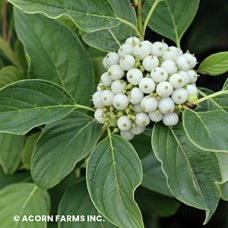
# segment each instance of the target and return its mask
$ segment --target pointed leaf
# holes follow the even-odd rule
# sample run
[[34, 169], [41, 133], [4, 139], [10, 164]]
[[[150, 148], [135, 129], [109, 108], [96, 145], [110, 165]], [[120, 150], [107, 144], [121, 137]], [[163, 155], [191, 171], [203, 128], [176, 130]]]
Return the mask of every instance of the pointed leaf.
[[[29, 57], [29, 68], [28, 77], [47, 80], [54, 82], [60, 85], [70, 93], [77, 103], [90, 105], [91, 92], [94, 86], [94, 76], [93, 67], [89, 55], [75, 34], [58, 21], [47, 18], [43, 15], [32, 15], [26, 14], [19, 10], [15, 10], [15, 24], [18, 37], [22, 42]], [[64, 33], [64, 39], [62, 38]]]
[[36, 132], [32, 134], [27, 137], [25, 143], [21, 156], [21, 161], [23, 165], [23, 168], [30, 170], [31, 168], [31, 157], [34, 150], [35, 146], [37, 140], [40, 135], [40, 132]]
[[[223, 94], [216, 96], [206, 100], [200, 103], [196, 110], [200, 112], [203, 111], [209, 111], [218, 110], [226, 112], [228, 112], [228, 94]], [[197, 88], [200, 90], [200, 94], [201, 94], [204, 96], [210, 95], [214, 93], [215, 92], [206, 88], [202, 87], [203, 88]], [[226, 87], [226, 85], [225, 83], [222, 90], [228, 90]]]
[[[4, 188], [0, 191], [0, 223], [2, 227], [10, 227], [15, 228], [20, 227], [27, 228], [31, 228], [31, 224], [33, 228], [45, 228], [47, 224], [44, 222], [33, 222], [35, 223], [27, 222], [21, 222], [24, 216], [48, 215], [50, 208], [50, 201], [49, 196], [47, 192], [39, 188], [33, 184], [25, 183], [19, 183], [17, 184], [13, 184], [8, 186]], [[14, 221], [15, 216], [19, 216], [19, 221]]]
[[20, 80], [24, 78], [24, 73], [23, 75], [22, 71], [18, 70], [16, 67], [12, 66], [5, 66], [7, 67], [3, 67], [0, 71], [0, 88], [4, 87], [4, 86], [14, 82]]
[[90, 196], [94, 204], [103, 216], [118, 227], [133, 227], [139, 228], [143, 227], [142, 217], [139, 209], [133, 197], [135, 189], [138, 187], [142, 180], [142, 169], [140, 161], [136, 152], [129, 142], [117, 135], [110, 135], [100, 142], [89, 158], [87, 173], [87, 183]]
[[31, 14], [38, 13], [42, 13], [49, 17], [53, 19], [61, 17], [63, 15], [69, 16], [78, 27], [82, 30], [87, 32], [91, 32], [99, 30], [116, 26], [120, 23], [119, 22], [108, 0], [89, 0], [77, 1], [77, 2], [69, 0], [60, 1], [46, 0], [9, 0], [9, 2], [25, 12]]
[[199, 148], [206, 151], [217, 152], [224, 152], [228, 153], [227, 142], [228, 144], [228, 134], [227, 130], [228, 122], [228, 113], [226, 112], [214, 110], [215, 111], [201, 112], [197, 112], [190, 110], [185, 110], [183, 114], [183, 125], [187, 136], [192, 143]]
[[180, 201], [179, 203], [176, 199], [161, 195], [152, 191], [150, 191], [144, 188], [140, 188], [136, 190], [136, 201], [138, 202], [139, 206], [143, 213], [143, 214], [151, 216], [165, 217], [174, 215], [176, 213], [180, 206]]
[[216, 153], [216, 155], [218, 159], [219, 164], [222, 177], [222, 180], [217, 182], [221, 190], [223, 200], [224, 200], [228, 201], [228, 154], [226, 153]]
[[13, 64], [19, 68], [20, 68], [20, 64], [18, 59], [14, 52], [11, 48], [7, 41], [5, 41], [1, 36], [0, 39], [0, 49], [5, 55]]
[[[90, 33], [83, 33], [82, 31], [82, 37], [85, 42], [89, 45], [104, 51], [117, 51], [120, 45], [123, 44], [128, 37], [136, 35], [134, 30], [127, 25], [122, 23], [119, 24], [119, 25], [113, 28], [109, 28]], [[129, 0], [123, 0], [119, 1], [113, 0], [109, 0], [110, 3], [115, 12], [115, 13], [118, 17], [130, 22], [134, 25], [138, 24], [137, 23], [134, 6], [132, 6]]]
[[207, 223], [217, 208], [220, 197], [220, 193], [215, 183], [215, 182], [221, 178], [220, 174], [219, 165], [215, 154], [206, 152], [199, 149], [192, 144], [191, 143], [186, 136], [181, 123], [176, 126], [171, 128], [167, 127], [162, 124], [156, 124], [154, 127], [152, 137], [152, 145], [155, 155], [162, 165], [162, 169], [166, 176], [168, 181], [168, 185], [171, 191], [176, 198], [187, 205], [201, 209], [206, 211], [206, 217], [204, 223]]
[[[85, 181], [80, 181], [68, 189], [63, 196], [63, 197], [60, 202], [58, 210], [58, 214], [67, 216], [68, 215], [76, 215], [80, 216], [80, 220], [75, 227], [80, 228], [85, 228], [90, 226], [90, 221], [88, 221], [88, 216], [96, 216], [99, 221], [97, 221], [93, 222], [93, 228], [109, 227], [113, 227], [115, 226], [111, 224], [100, 215], [97, 210], [94, 206], [90, 198], [87, 190], [86, 183]], [[69, 228], [73, 225], [68, 223], [64, 222], [59, 222], [59, 228]]]
[[223, 86], [223, 90], [228, 90], [228, 78], [227, 78]]
[[146, 188], [148, 189], [167, 196], [173, 197], [173, 195], [170, 191], [167, 185], [167, 181], [165, 176], [163, 172], [162, 171], [160, 162], [157, 160], [153, 152], [151, 151], [149, 155], [142, 159], [143, 175], [143, 180], [141, 185]]
[[67, 117], [63, 119], [52, 124], [46, 126], [38, 139], [32, 159], [32, 176], [35, 182], [40, 186], [47, 189], [52, 187], [57, 184], [67, 175], [73, 170], [77, 162], [88, 156], [91, 153], [100, 137], [101, 131], [101, 126], [96, 123], [95, 119], [88, 116], [82, 113], [78, 112], [73, 112]]
[[24, 134], [34, 127], [44, 124], [53, 122], [62, 118], [66, 116], [76, 108], [76, 105], [72, 97], [62, 88], [56, 84], [47, 81], [41, 80], [22, 80], [4, 87], [0, 91], [0, 132], [12, 133], [17, 134]]
[[228, 70], [228, 51], [224, 52], [220, 52], [209, 56], [205, 59], [203, 60], [199, 66], [198, 72], [202, 74], [204, 74], [214, 76], [220, 75], [227, 72]]
[[17, 169], [19, 165], [20, 161], [21, 154], [23, 149], [24, 139], [24, 137], [10, 134], [0, 133], [0, 164], [6, 174], [13, 174]]
[[[165, 37], [170, 39], [179, 45], [182, 37], [192, 22], [195, 16], [199, 6], [199, 0], [164, 0], [159, 3], [156, 8], [149, 22], [149, 26], [152, 30]], [[145, 15], [148, 12], [155, 0], [149, 0], [145, 2], [144, 10], [146, 10]]]
[[26, 171], [23, 171], [17, 172], [12, 175], [9, 175], [5, 174], [0, 168], [0, 189], [4, 188], [5, 186], [19, 182], [27, 182], [31, 181], [31, 177], [30, 172]]

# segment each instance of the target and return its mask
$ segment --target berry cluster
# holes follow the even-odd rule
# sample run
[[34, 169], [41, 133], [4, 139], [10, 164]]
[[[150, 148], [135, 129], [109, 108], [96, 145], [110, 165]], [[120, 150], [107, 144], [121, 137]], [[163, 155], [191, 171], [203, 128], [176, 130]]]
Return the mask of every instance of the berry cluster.
[[196, 58], [190, 53], [183, 53], [181, 49], [173, 46], [169, 46], [163, 42], [140, 41], [137, 37], [129, 37], [126, 41], [119, 49], [117, 53], [113, 52], [108, 53], [103, 60], [103, 64], [107, 71], [101, 75], [100, 82], [97, 87], [97, 91], [93, 95], [93, 103], [96, 109], [95, 114], [95, 118], [99, 123], [116, 128], [124, 138], [131, 140], [134, 136], [142, 133], [150, 122], [157, 122], [162, 121], [167, 126], [177, 125], [179, 118], [178, 114], [182, 112], [185, 104], [197, 100], [198, 93], [195, 83], [197, 79], [197, 74], [193, 69], [197, 62]]

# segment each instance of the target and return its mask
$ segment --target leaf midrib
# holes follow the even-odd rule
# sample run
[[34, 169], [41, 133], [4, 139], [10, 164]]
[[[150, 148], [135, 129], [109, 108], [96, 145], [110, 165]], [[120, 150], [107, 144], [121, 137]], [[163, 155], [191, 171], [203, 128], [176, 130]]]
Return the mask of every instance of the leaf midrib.
[[[32, 197], [38, 189], [38, 187], [36, 186], [34, 186], [33, 190], [30, 192], [27, 198], [22, 206], [20, 213], [19, 218], [22, 218], [23, 214], [24, 216], [24, 211], [27, 205]], [[22, 223], [17, 222], [19, 223], [16, 223], [16, 227], [17, 227]]]

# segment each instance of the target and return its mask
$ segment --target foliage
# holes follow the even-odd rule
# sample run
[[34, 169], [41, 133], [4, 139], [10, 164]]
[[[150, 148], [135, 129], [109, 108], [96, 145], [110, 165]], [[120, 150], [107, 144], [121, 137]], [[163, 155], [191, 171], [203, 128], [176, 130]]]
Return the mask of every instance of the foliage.
[[[103, 126], [95, 120], [91, 97], [103, 72], [102, 59], [109, 51], [117, 51], [120, 45], [130, 36], [137, 36], [141, 41], [145, 39], [146, 31], [151, 30], [181, 49], [182, 38], [194, 19], [199, 6], [199, 0], [190, 1], [184, 0], [146, 0], [144, 6], [141, 0], [104, 0], [62, 1], [40, 0], [10, 0], [2, 5], [2, 36], [0, 40], [0, 166], [0, 227], [31, 227], [31, 223], [13, 222], [13, 216], [17, 215], [21, 218], [25, 215], [47, 215], [51, 212], [52, 199], [48, 190], [56, 186], [62, 186], [63, 195], [55, 212], [60, 215], [91, 215], [102, 216], [103, 220], [95, 223], [91, 227], [145, 227], [144, 215], [153, 214], [153, 218], [170, 216], [176, 213], [181, 203], [202, 210], [206, 213], [204, 224], [208, 223], [218, 207], [220, 200], [228, 201], [228, 105], [228, 79], [224, 84], [222, 90], [215, 92], [202, 87], [199, 91], [201, 97], [184, 108], [178, 125], [168, 127], [161, 123], [150, 124], [142, 134], [129, 141], [120, 136], [108, 126]], [[228, 71], [228, 52], [224, 51], [208, 56], [199, 65], [197, 71], [203, 77], [216, 77]], [[66, 223], [58, 221], [58, 227], [89, 227], [84, 222]], [[34, 223], [34, 227], [47, 227], [47, 221]], [[66, 179], [73, 176], [74, 181], [70, 184], [65, 184]], [[6, 17], [6, 12], [12, 15], [10, 19]], [[5, 26], [8, 22], [8, 35]]]

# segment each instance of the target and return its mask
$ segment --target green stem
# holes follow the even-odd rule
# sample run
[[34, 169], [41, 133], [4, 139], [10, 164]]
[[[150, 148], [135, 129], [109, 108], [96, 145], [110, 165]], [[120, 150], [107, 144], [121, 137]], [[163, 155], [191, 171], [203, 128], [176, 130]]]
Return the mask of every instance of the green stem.
[[90, 111], [95, 112], [95, 109], [94, 109], [90, 107], [78, 104], [74, 105], [77, 107], [75, 108], [78, 108]]
[[139, 37], [141, 41], [142, 40], [144, 39], [143, 28], [142, 13], [142, 4], [141, 0], [138, 0], [137, 9], [137, 16], [138, 28], [140, 35]]
[[192, 103], [196, 105], [202, 102], [213, 98], [220, 95], [224, 94], [228, 94], [228, 90], [223, 90], [219, 91], [210, 95], [204, 97]]
[[145, 36], [146, 29], [148, 25], [150, 19], [156, 7], [160, 1], [161, 0], [155, 0], [155, 1], [152, 6], [145, 20], [143, 28], [143, 32], [142, 35]]
[[124, 24], [125, 24], [132, 28], [136, 33], [139, 38], [141, 35], [138, 29], [135, 25], [128, 21], [121, 18], [117, 18], [118, 20]]

